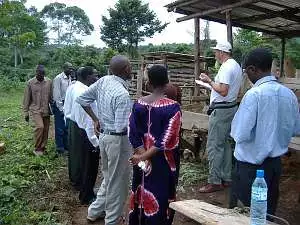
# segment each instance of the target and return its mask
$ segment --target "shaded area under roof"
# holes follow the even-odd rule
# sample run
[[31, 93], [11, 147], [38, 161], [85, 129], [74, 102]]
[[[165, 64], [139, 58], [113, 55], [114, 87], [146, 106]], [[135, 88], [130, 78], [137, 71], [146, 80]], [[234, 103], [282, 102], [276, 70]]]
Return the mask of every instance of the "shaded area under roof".
[[[300, 0], [257, 0], [259, 1], [252, 0], [179, 0], [166, 5], [169, 12], [171, 11], [185, 15], [183, 18], [188, 19], [199, 17], [203, 19], [226, 24], [226, 11], [230, 10], [231, 12], [232, 26], [249, 29], [274, 35], [281, 37], [285, 37], [289, 38], [294, 37], [300, 37]], [[180, 17], [177, 21], [181, 21]]]

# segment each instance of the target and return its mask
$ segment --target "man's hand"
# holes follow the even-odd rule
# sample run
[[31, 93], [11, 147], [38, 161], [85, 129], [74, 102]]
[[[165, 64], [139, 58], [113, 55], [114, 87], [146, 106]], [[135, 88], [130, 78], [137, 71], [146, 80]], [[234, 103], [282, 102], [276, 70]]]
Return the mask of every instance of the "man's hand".
[[99, 137], [100, 133], [100, 124], [98, 120], [94, 121], [94, 131], [97, 137]]
[[200, 77], [200, 80], [206, 83], [210, 84], [212, 81], [212, 80], [207, 74], [203, 73], [201, 73], [199, 79]]
[[24, 118], [26, 122], [29, 122], [29, 115], [25, 115], [25, 118]]

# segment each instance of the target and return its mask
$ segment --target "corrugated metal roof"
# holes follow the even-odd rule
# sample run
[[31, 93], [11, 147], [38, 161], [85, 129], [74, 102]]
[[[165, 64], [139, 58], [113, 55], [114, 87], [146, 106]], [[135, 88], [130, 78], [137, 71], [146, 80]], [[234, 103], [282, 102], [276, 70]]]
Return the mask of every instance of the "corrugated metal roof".
[[[291, 37], [300, 36], [300, 0], [259, 0], [231, 9], [232, 21], [232, 25], [238, 27], [247, 28], [272, 34], [280, 36]], [[232, 4], [245, 2], [245, 0], [231, 0], [226, 1], [222, 0], [179, 0], [167, 5], [168, 10], [177, 12], [186, 15], [191, 15], [196, 13], [203, 12], [221, 7], [226, 6], [225, 1], [228, 4]], [[220, 11], [199, 17], [201, 18], [222, 23], [226, 23], [226, 17], [224, 11]]]

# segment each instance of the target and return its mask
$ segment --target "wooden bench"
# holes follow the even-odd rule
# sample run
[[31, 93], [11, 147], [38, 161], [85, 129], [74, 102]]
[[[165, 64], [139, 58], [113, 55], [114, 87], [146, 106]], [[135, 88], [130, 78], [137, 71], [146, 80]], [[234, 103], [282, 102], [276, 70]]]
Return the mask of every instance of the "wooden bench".
[[[246, 216], [229, 209], [219, 207], [202, 201], [193, 199], [194, 200], [187, 200], [174, 202], [170, 203], [170, 208], [171, 208], [187, 217], [192, 219], [202, 225], [250, 225], [250, 218]], [[276, 223], [268, 222], [267, 225], [276, 225]]]

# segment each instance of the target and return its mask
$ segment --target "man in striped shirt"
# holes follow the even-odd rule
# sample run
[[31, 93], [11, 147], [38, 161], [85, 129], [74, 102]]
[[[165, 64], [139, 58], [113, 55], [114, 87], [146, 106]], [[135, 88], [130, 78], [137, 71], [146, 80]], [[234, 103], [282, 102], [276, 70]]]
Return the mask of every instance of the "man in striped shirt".
[[[123, 56], [114, 56], [111, 60], [110, 65], [110, 69], [113, 75], [105, 76], [89, 87], [82, 95], [77, 98], [77, 101], [93, 119], [96, 134], [99, 135], [99, 144], [101, 157], [102, 171], [104, 179], [97, 194], [97, 199], [89, 206], [87, 219], [93, 221], [105, 215], [105, 225], [117, 225], [122, 214], [123, 208], [127, 198], [128, 190], [128, 186], [130, 170], [128, 161], [131, 154], [131, 148], [128, 141], [127, 132], [128, 120], [132, 105], [128, 90], [128, 85], [127, 80], [131, 79], [131, 66], [129, 60]], [[96, 116], [92, 109], [90, 104], [96, 100], [98, 111]]]

